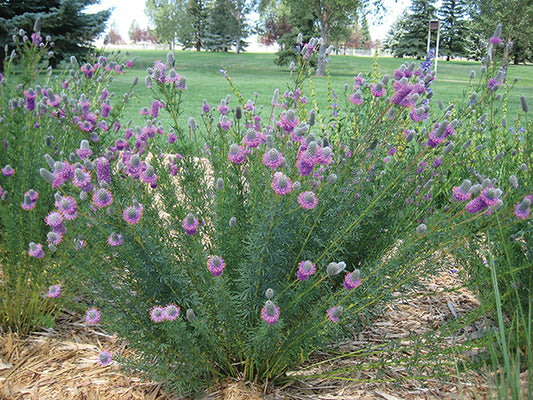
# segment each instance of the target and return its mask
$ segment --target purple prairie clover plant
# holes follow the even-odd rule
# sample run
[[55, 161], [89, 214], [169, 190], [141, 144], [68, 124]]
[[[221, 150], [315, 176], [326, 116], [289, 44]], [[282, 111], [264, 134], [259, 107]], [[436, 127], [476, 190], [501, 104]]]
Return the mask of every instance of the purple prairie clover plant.
[[332, 322], [337, 323], [344, 310], [345, 309], [341, 306], [337, 306], [335, 307], [331, 307], [327, 312], [328, 317]]
[[143, 214], [143, 209], [142, 205], [138, 204], [137, 205], [133, 205], [125, 208], [123, 212], [123, 219], [130, 225], [135, 225], [140, 222], [141, 219]]
[[263, 158], [263, 162], [267, 167], [272, 168], [277, 168], [282, 166], [285, 161], [285, 159], [283, 155], [276, 149], [272, 148], [268, 150], [264, 154]]
[[49, 286], [47, 294], [47, 297], [52, 298], [57, 298], [61, 295], [62, 289], [61, 290], [61, 285], [57, 284], [55, 285], [53, 285]]
[[192, 213], [188, 213], [186, 217], [183, 219], [182, 224], [183, 228], [184, 228], [187, 235], [191, 236], [195, 234], [197, 230], [199, 223], [198, 219], [196, 219]]
[[520, 202], [515, 205], [514, 209], [514, 213], [516, 217], [521, 219], [525, 219], [529, 216], [530, 212], [530, 207], [532, 203], [533, 194], [528, 196], [524, 197], [524, 199]]
[[109, 245], [114, 247], [119, 246], [123, 243], [123, 236], [114, 232], [108, 237], [107, 241]]
[[297, 278], [301, 281], [303, 281], [307, 280], [310, 276], [314, 274], [316, 270], [316, 267], [311, 261], [307, 260], [299, 263], [298, 268], [297, 274]]
[[309, 210], [313, 209], [317, 206], [318, 202], [318, 199], [315, 193], [311, 191], [303, 191], [298, 197], [298, 202], [300, 206], [307, 210]]
[[111, 191], [105, 188], [100, 188], [93, 193], [93, 205], [97, 208], [103, 208], [108, 206], [112, 204], [113, 200], [113, 197]]
[[45, 254], [42, 248], [42, 245], [38, 243], [30, 242], [29, 245], [29, 251], [28, 253], [30, 257], [34, 257], [39, 259], [44, 258]]
[[274, 304], [271, 300], [267, 300], [261, 311], [261, 318], [269, 324], [272, 325], [278, 321], [280, 315], [280, 311], [279, 307]]
[[180, 307], [174, 304], [168, 304], [163, 310], [163, 315], [165, 319], [169, 321], [173, 321], [179, 317], [180, 313]]
[[86, 311], [85, 317], [85, 321], [89, 324], [97, 324], [99, 323], [101, 319], [101, 315], [98, 309], [94, 308], [91, 308]]
[[105, 350], [99, 353], [97, 357], [97, 362], [100, 366], [104, 366], [104, 367], [112, 363], [112, 355], [109, 351]]
[[244, 147], [234, 143], [230, 145], [228, 154], [228, 158], [232, 163], [239, 164], [243, 163], [245, 161], [245, 157], [246, 153]]
[[351, 290], [356, 288], [361, 285], [360, 275], [360, 271], [357, 269], [352, 272], [346, 274], [344, 282], [344, 288], [347, 290]]
[[279, 195], [285, 195], [291, 192], [293, 187], [292, 181], [286, 175], [279, 171], [274, 173], [274, 178], [271, 184], [272, 189]]
[[165, 310], [166, 309], [161, 306], [154, 306], [149, 312], [149, 316], [152, 321], [156, 323], [159, 323], [165, 320]]
[[218, 256], [215, 255], [210, 257], [207, 263], [207, 265], [209, 270], [213, 275], [213, 276], [217, 277], [221, 275], [225, 267], [225, 263], [224, 263], [223, 259]]

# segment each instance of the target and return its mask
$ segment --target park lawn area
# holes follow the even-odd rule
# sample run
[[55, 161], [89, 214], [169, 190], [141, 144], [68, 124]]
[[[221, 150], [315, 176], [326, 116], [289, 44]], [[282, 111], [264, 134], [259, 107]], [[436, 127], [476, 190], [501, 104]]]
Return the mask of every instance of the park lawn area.
[[[245, 100], [255, 101], [257, 106], [269, 107], [275, 89], [279, 88], [281, 95], [286, 90], [292, 90], [289, 67], [280, 67], [274, 63], [275, 54], [267, 53], [213, 53], [189, 51], [175, 51], [175, 67], [178, 73], [186, 78], [188, 89], [183, 95], [180, 124], [184, 126], [190, 116], [199, 120], [202, 112], [201, 107], [204, 98], [212, 107], [216, 107], [222, 99], [231, 94], [231, 89], [219, 69], [224, 68]], [[329, 63], [331, 86], [337, 93], [339, 108], [345, 104], [344, 87], [348, 84], [347, 96], [353, 93], [352, 88], [355, 76], [361, 72], [365, 76], [376, 69], [375, 76], [381, 77], [385, 73], [392, 75], [395, 68], [400, 67], [402, 63], [420, 62], [420, 60], [385, 57], [372, 58], [368, 57], [335, 55], [330, 58]], [[132, 119], [134, 126], [144, 124], [146, 117], [139, 114], [140, 109], [151, 105], [151, 97], [143, 82], [147, 68], [152, 66], [155, 60], [166, 61], [167, 50], [129, 50], [129, 57], [137, 57], [134, 67], [127, 70], [125, 74], [115, 78], [111, 88], [118, 95], [128, 91], [135, 76], [139, 77], [139, 83], [135, 90], [136, 94], [127, 110], [124, 120]], [[479, 81], [481, 64], [473, 61], [449, 61], [439, 60], [437, 76], [432, 85], [432, 89], [435, 93], [433, 103], [435, 108], [439, 99], [445, 105], [463, 101], [462, 94], [468, 88], [469, 76], [472, 70], [476, 72], [475, 84]], [[509, 65], [508, 74], [508, 82], [514, 86], [507, 99], [507, 105], [503, 102], [497, 103], [502, 117], [506, 107], [509, 111], [509, 122], [520, 110], [520, 95], [525, 95], [527, 99], [533, 92], [533, 65]], [[304, 84], [302, 90], [308, 101], [312, 101], [311, 84], [315, 90], [320, 110], [328, 110], [328, 77], [311, 76]], [[166, 130], [172, 125], [165, 113], [160, 113], [160, 118]], [[229, 106], [233, 108], [239, 104], [233, 95]], [[506, 95], [506, 89], [502, 87], [499, 92]], [[514, 78], [518, 78], [518, 82], [514, 84]]]

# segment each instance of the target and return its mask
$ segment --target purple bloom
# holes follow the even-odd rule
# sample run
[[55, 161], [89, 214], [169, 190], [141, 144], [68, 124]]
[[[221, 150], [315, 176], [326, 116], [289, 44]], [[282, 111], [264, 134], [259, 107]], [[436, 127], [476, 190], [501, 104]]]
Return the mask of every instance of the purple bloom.
[[301, 206], [307, 210], [313, 209], [317, 206], [318, 200], [314, 192], [310, 191], [303, 191], [298, 197], [298, 202]]
[[280, 314], [280, 310], [271, 300], [267, 300], [266, 304], [265, 305], [262, 309], [261, 314], [262, 319], [264, 320], [271, 325], [275, 323], [278, 319]]
[[108, 237], [107, 241], [109, 245], [114, 247], [117, 246], [121, 245], [123, 242], [123, 236], [114, 232]]
[[341, 306], [336, 306], [338, 307], [333, 307], [328, 310], [327, 312], [329, 319], [333, 322], [337, 323], [339, 320], [339, 318], [344, 310], [345, 309]]
[[92, 155], [92, 151], [89, 146], [89, 144], [87, 140], [82, 140], [80, 144], [80, 148], [78, 149], [76, 149], [76, 153], [80, 159], [84, 160], [83, 159]]
[[359, 105], [363, 103], [363, 97], [362, 93], [358, 90], [356, 92], [351, 95], [350, 94], [349, 100], [352, 104], [357, 105]]
[[232, 126], [232, 121], [228, 119], [225, 115], [221, 115], [218, 126], [223, 130], [226, 131]]
[[492, 187], [488, 187], [484, 189], [480, 193], [479, 197], [481, 197], [486, 205], [490, 207], [496, 205], [497, 201], [498, 202], [501, 191]]
[[470, 213], [471, 214], [475, 214], [480, 211], [488, 207], [486, 203], [484, 202], [482, 197], [479, 196], [474, 199], [469, 201], [466, 205], [465, 207], [466, 211]]
[[502, 39], [499, 37], [493, 36], [489, 38], [489, 42], [492, 44], [500, 44], [502, 43]]
[[49, 286], [47, 294], [47, 297], [52, 298], [56, 298], [60, 296], [61, 294], [61, 286], [58, 284], [50, 286]]
[[288, 133], [291, 133], [298, 124], [299, 122], [298, 117], [297, 119], [294, 112], [295, 111], [291, 109], [286, 112], [283, 112], [280, 117], [280, 122], [283, 130]]
[[203, 100], [202, 109], [204, 113], [208, 113], [210, 110], [210, 105], [208, 104], [206, 99]]
[[29, 245], [29, 251], [28, 253], [30, 257], [34, 257], [40, 259], [44, 257], [44, 252], [42, 248], [42, 245], [38, 243], [31, 242]]
[[301, 261], [298, 266], [297, 277], [300, 281], [304, 281], [308, 279], [311, 275], [315, 273], [316, 269], [316, 267], [311, 261], [307, 260], [305, 261]]
[[62, 224], [63, 218], [63, 214], [57, 211], [51, 211], [45, 218], [45, 223], [53, 228], [58, 226]]
[[123, 212], [123, 217], [126, 222], [131, 225], [135, 225], [136, 224], [141, 220], [143, 211], [143, 208], [140, 204], [139, 207], [134, 206], [130, 206], [126, 208]]
[[152, 103], [150, 112], [151, 118], [157, 118], [159, 110], [159, 108], [163, 108], [164, 107], [164, 103], [163, 103], [158, 100], [154, 100]]
[[90, 173], [85, 171], [84, 167], [80, 167], [75, 170], [73, 180], [73, 184], [81, 189], [86, 192], [90, 192], [94, 189], [91, 183], [91, 177]]
[[470, 190], [471, 186], [471, 181], [467, 179], [460, 185], [462, 186], [456, 186], [452, 189], [453, 195], [455, 199], [462, 202], [463, 201], [469, 200], [471, 198], [471, 194]]
[[164, 308], [160, 306], [155, 306], [150, 310], [149, 315], [152, 321], [157, 323], [162, 322], [165, 318], [164, 312]]
[[273, 181], [271, 185], [271, 186], [275, 192], [279, 195], [285, 195], [291, 192], [292, 188], [292, 181], [285, 175], [281, 172], [277, 171], [279, 172], [275, 172]]
[[531, 199], [527, 196], [520, 202], [515, 205], [514, 213], [516, 217], [521, 219], [525, 219], [529, 216], [530, 212], [530, 206], [532, 203]]
[[211, 273], [216, 277], [220, 276], [222, 273], [225, 266], [223, 259], [218, 256], [214, 256], [210, 257], [207, 263], [208, 268]]
[[100, 188], [93, 193], [93, 203], [95, 207], [99, 208], [103, 208], [112, 204], [113, 201], [112, 192], [105, 188]]
[[94, 69], [89, 63], [85, 64], [81, 67], [81, 71], [82, 71], [88, 79], [92, 78], [94, 71]]
[[265, 140], [263, 135], [261, 133], [257, 132], [252, 128], [248, 129], [247, 133], [243, 138], [243, 142], [247, 147], [254, 148], [256, 147]]
[[492, 92], [492, 91], [496, 91], [500, 86], [501, 84], [502, 83], [497, 80], [493, 78], [490, 78], [487, 85], [488, 90]]
[[101, 351], [98, 355], [97, 359], [97, 363], [102, 366], [106, 366], [110, 364], [112, 361], [112, 356], [110, 352], [108, 351]]
[[100, 312], [95, 308], [91, 308], [86, 311], [85, 317], [85, 321], [89, 324], [96, 324], [100, 322], [101, 318]]
[[111, 184], [109, 161], [106, 157], [101, 157], [97, 159], [96, 164], [97, 179], [99, 183], [103, 181], [107, 182], [107, 184]]
[[382, 82], [379, 82], [371, 86], [371, 94], [375, 97], [381, 97], [386, 94], [386, 90], [384, 87]]
[[199, 226], [199, 221], [194, 217], [192, 213], [188, 213], [186, 217], [183, 219], [182, 224], [183, 228], [184, 228], [187, 235], [191, 236], [195, 234], [197, 230], [198, 224]]
[[35, 108], [35, 102], [37, 95], [37, 93], [31, 88], [25, 91], [24, 90], [25, 102], [25, 106], [28, 112], [29, 111], [33, 111]]
[[266, 152], [265, 153], [263, 157], [263, 163], [267, 166], [271, 168], [275, 168], [279, 167], [284, 163], [285, 159], [283, 155], [273, 147]]
[[236, 164], [240, 164], [244, 162], [245, 158], [245, 150], [244, 146], [241, 146], [234, 143], [230, 146], [228, 154], [228, 159], [232, 162]]
[[163, 316], [166, 320], [171, 321], [172, 321], [179, 317], [180, 311], [180, 307], [175, 305], [176, 304], [169, 304], [164, 308], [163, 312]]
[[73, 197], [69, 196], [62, 196], [59, 200], [55, 202], [56, 206], [61, 213], [64, 219], [69, 220], [74, 220], [77, 216], [77, 205], [76, 201]]
[[345, 289], [350, 290], [357, 288], [361, 283], [360, 277], [360, 273], [358, 269], [357, 269], [352, 272], [347, 274], [344, 281], [344, 285]]
[[1, 169], [1, 170], [4, 175], [4, 176], [8, 177], [14, 174], [14, 170], [9, 164], [7, 165]]
[[145, 170], [141, 172], [140, 179], [144, 182], [152, 186], [152, 187], [156, 187], [157, 185], [157, 175], [155, 174], [153, 166], [149, 165], [148, 165]]

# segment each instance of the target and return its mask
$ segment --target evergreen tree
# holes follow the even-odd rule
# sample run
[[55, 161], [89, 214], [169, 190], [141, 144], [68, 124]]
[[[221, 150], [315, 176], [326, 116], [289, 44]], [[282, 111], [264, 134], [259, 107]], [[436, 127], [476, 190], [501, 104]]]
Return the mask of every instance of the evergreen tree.
[[466, 47], [467, 27], [465, 19], [467, 10], [464, 0], [443, 0], [439, 13], [441, 22], [440, 43], [440, 47], [442, 50], [442, 54], [447, 56], [447, 60], [455, 56], [466, 56]]
[[365, 14], [361, 19], [360, 36], [360, 47], [369, 50], [372, 46], [372, 40], [369, 28], [368, 20], [367, 19]]
[[188, 0], [186, 17], [184, 19], [182, 28], [180, 32], [180, 41], [185, 49], [193, 48], [199, 51], [204, 47], [204, 43], [206, 32], [206, 28], [208, 15], [208, 11], [205, 0]]
[[[401, 38], [401, 50], [402, 55], [412, 56], [419, 59], [425, 57], [427, 52], [427, 41], [429, 22], [435, 18], [435, 0], [413, 0], [409, 9], [410, 13], [405, 27], [406, 31], [404, 35]], [[432, 35], [432, 42], [429, 47], [434, 47], [436, 43], [436, 35]]]
[[248, 34], [247, 25], [245, 21], [245, 16], [248, 9], [245, 5], [245, 1], [219, 0], [215, 0], [213, 6], [210, 10], [207, 20], [206, 33], [204, 42], [206, 50], [215, 51], [227, 51], [234, 46], [237, 53], [247, 44], [243, 40]]
[[33, 31], [35, 21], [40, 17], [40, 35], [44, 37], [49, 36], [54, 43], [54, 55], [50, 61], [53, 66], [63, 59], [74, 55], [79, 59], [83, 59], [88, 53], [92, 41], [105, 30], [105, 24], [111, 14], [111, 9], [92, 14], [82, 12], [87, 6], [99, 3], [99, 0], [34, 0], [30, 1], [10, 0], [1, 0], [0, 5], [0, 70], [3, 70], [4, 50], [6, 45], [12, 47], [12, 33], [24, 29], [30, 35]]

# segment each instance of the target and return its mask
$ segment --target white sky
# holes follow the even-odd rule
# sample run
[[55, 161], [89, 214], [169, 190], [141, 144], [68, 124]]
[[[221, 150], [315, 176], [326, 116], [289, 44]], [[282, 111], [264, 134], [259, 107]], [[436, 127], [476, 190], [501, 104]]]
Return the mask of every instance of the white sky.
[[[123, 39], [127, 42], [129, 42], [128, 31], [134, 19], [141, 28], [145, 28], [149, 22], [144, 12], [145, 6], [145, 0], [101, 0], [99, 4], [93, 5], [86, 8], [86, 11], [91, 13], [110, 8], [115, 8], [109, 20], [109, 23], [115, 23]], [[368, 18], [372, 40], [383, 39], [388, 31], [391, 25], [396, 19], [410, 4], [410, 0], [384, 0], [386, 10], [386, 15], [382, 18], [380, 23], [376, 22], [371, 15]]]

